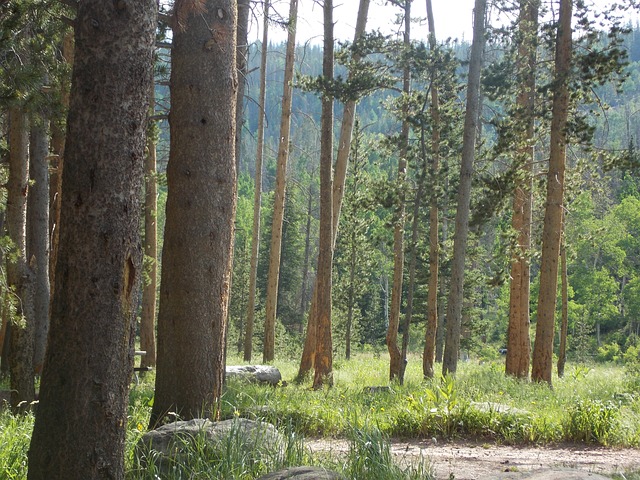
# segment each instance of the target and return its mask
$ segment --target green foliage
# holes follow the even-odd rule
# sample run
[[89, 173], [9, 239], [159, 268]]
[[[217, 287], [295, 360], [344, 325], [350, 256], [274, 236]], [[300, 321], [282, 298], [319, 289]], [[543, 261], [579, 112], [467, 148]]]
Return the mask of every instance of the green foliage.
[[604, 445], [608, 444], [619, 427], [620, 423], [620, 410], [619, 406], [610, 401], [595, 400], [587, 399], [577, 399], [569, 408], [568, 420], [565, 426], [565, 433], [567, 440], [589, 443], [598, 443]]
[[30, 439], [33, 426], [34, 418], [32, 414], [22, 415], [13, 415], [7, 408], [0, 408], [0, 471], [7, 480], [21, 480], [26, 478], [26, 462]]

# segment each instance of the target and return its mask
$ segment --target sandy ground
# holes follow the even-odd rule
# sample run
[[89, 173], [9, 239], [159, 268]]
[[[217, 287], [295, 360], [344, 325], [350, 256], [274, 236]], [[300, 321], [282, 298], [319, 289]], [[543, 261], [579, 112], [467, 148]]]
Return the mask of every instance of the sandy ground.
[[[524, 478], [531, 473], [548, 469], [569, 469], [585, 472], [585, 478], [591, 473], [609, 476], [618, 473], [640, 472], [640, 449], [622, 449], [566, 445], [549, 447], [513, 446], [466, 442], [436, 443], [432, 440], [418, 441], [394, 440], [392, 444], [392, 453], [400, 464], [418, 461], [421, 457], [427, 459], [433, 468], [438, 480], [480, 480]], [[348, 450], [348, 443], [344, 440], [317, 439], [306, 442], [313, 451], [323, 451], [338, 455]]]

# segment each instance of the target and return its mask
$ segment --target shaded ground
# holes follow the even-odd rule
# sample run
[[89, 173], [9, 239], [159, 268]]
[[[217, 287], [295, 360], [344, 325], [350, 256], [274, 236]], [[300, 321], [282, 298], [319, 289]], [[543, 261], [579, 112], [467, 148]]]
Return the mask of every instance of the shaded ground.
[[[399, 463], [416, 462], [422, 457], [428, 460], [434, 469], [438, 480], [447, 480], [451, 478], [462, 480], [518, 479], [526, 477], [535, 472], [551, 469], [560, 470], [560, 473], [537, 478], [590, 478], [589, 473], [610, 476], [617, 473], [626, 473], [640, 470], [640, 449], [622, 449], [567, 445], [547, 447], [510, 446], [468, 442], [435, 443], [431, 440], [420, 441], [412, 440], [393, 440], [392, 445], [393, 455]], [[338, 455], [348, 450], [347, 440], [313, 439], [306, 442], [313, 451], [322, 451]], [[584, 472], [584, 476], [574, 476], [568, 470]]]

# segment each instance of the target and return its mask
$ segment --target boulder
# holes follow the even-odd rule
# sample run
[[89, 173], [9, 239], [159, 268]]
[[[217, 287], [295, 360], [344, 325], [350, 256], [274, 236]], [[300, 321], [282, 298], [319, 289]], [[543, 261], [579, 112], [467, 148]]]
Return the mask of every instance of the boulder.
[[282, 378], [280, 371], [275, 367], [267, 365], [243, 365], [239, 366], [226, 366], [226, 375], [228, 379], [240, 379], [252, 383], [261, 383], [276, 386], [281, 382]]
[[230, 446], [250, 453], [255, 460], [263, 458], [281, 458], [284, 454], [286, 442], [284, 438], [272, 424], [241, 418], [217, 422], [213, 422], [207, 419], [196, 419], [185, 421], [178, 421], [164, 425], [143, 435], [136, 447], [136, 454], [142, 467], [152, 463], [157, 466], [160, 472], [167, 472], [173, 465], [185, 463], [192, 452], [197, 449], [200, 442], [204, 441], [213, 453], [220, 450], [220, 455], [225, 455]]
[[259, 477], [259, 480], [344, 480], [344, 477], [336, 472], [324, 469], [320, 467], [315, 467], [301, 466], [281, 470]]

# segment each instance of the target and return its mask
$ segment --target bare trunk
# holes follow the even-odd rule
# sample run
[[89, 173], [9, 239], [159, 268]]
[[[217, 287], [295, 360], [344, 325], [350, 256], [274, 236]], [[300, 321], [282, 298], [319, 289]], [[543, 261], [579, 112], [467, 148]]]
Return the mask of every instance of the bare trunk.
[[[436, 332], [436, 346], [435, 351], [436, 362], [442, 362], [443, 358], [446, 327], [446, 312], [445, 308], [438, 308], [438, 322]], [[449, 230], [448, 209], [446, 203], [442, 206], [442, 245], [446, 244], [448, 240]], [[445, 298], [447, 290], [447, 280], [444, 276], [439, 276], [439, 283], [438, 287], [440, 300]], [[448, 179], [444, 178], [444, 191], [447, 191], [449, 184]]]
[[169, 118], [171, 129], [171, 149], [167, 172], [168, 192], [158, 322], [157, 370], [155, 396], [150, 422], [151, 427], [162, 421], [168, 412], [175, 412], [184, 419], [216, 414], [222, 393], [227, 319], [232, 262], [233, 230], [236, 202], [236, 177], [234, 156], [236, 81], [236, 3], [231, 0], [208, 0], [202, 13], [189, 11], [190, 1], [178, 4], [177, 18], [184, 18], [183, 28], [174, 30], [170, 86], [172, 103]]
[[443, 365], [443, 376], [449, 373], [456, 374], [460, 342], [464, 291], [465, 263], [469, 226], [470, 198], [475, 151], [476, 135], [478, 124], [480, 104], [479, 100], [480, 90], [480, 77], [485, 39], [485, 24], [486, 0], [475, 0], [474, 15], [474, 29], [469, 68], [466, 108], [460, 178], [460, 183], [458, 189], [453, 255], [450, 285], [447, 307], [447, 326]]
[[[332, 217], [333, 226], [332, 233], [333, 237], [332, 248], [335, 246], [346, 177], [353, 129], [354, 125], [357, 101], [352, 99], [344, 105], [338, 149], [334, 172], [332, 206], [333, 210]], [[297, 377], [299, 381], [304, 379], [314, 366], [315, 338], [316, 327], [314, 323], [316, 318], [316, 287], [314, 287], [308, 320], [307, 331], [301, 361]], [[360, 0], [359, 8], [354, 37], [354, 43], [364, 34], [368, 15], [370, 0]], [[360, 57], [354, 54], [353, 61], [358, 61]]]
[[7, 183], [7, 207], [6, 222], [7, 234], [12, 243], [13, 250], [11, 254], [6, 256], [7, 268], [7, 284], [12, 292], [12, 301], [15, 309], [11, 319], [9, 362], [11, 395], [11, 406], [14, 411], [28, 406], [35, 396], [33, 361], [34, 322], [33, 312], [33, 274], [27, 262], [26, 239], [26, 224], [27, 196], [29, 181], [28, 162], [28, 128], [26, 114], [21, 106], [12, 106], [9, 110], [9, 177]]
[[[389, 323], [386, 338], [386, 343], [390, 357], [390, 365], [389, 376], [390, 380], [401, 379], [405, 367], [401, 352], [398, 347], [397, 341], [402, 300], [402, 291], [404, 264], [404, 238], [405, 204], [404, 191], [406, 180], [409, 130], [408, 105], [404, 105], [402, 113], [403, 117], [398, 165], [397, 188], [399, 193], [394, 230], [394, 243], [393, 256], [394, 260], [393, 279]], [[411, 5], [410, 0], [406, 0], [404, 4], [404, 48], [408, 50], [410, 45]], [[410, 95], [411, 73], [408, 63], [403, 70], [403, 94]]]
[[522, 78], [516, 104], [516, 122], [518, 146], [515, 160], [518, 164], [519, 175], [515, 178], [520, 179], [514, 190], [513, 202], [512, 227], [518, 235], [518, 242], [511, 264], [510, 303], [506, 361], [505, 370], [507, 374], [527, 380], [529, 373], [531, 350], [529, 331], [530, 323], [530, 274], [529, 251], [531, 247], [532, 198], [532, 189], [534, 150], [534, 132], [536, 84], [535, 74], [537, 57], [538, 12], [539, 8], [538, 0], [521, 0], [520, 11], [520, 27], [521, 41], [518, 51], [518, 75]]
[[[147, 150], [145, 160], [145, 192], [144, 229], [144, 249], [146, 273], [149, 279], [144, 285], [142, 295], [142, 310], [140, 324], [140, 348], [147, 353], [141, 359], [141, 367], [156, 367], [156, 348], [155, 335], [157, 288], [157, 265], [158, 261], [157, 242], [157, 219], [156, 140], [154, 135], [150, 134], [147, 138]], [[152, 116], [155, 109], [155, 83], [150, 90], [150, 111]], [[154, 129], [149, 124], [148, 128]]]
[[236, 95], [236, 122], [235, 143], [236, 175], [240, 174], [241, 165], [242, 129], [244, 121], [244, 101], [246, 86], [246, 80], [248, 69], [248, 33], [250, 6], [250, 0], [237, 0], [237, 37], [236, 58], [238, 83]]
[[266, 298], [266, 309], [263, 358], [264, 363], [273, 361], [275, 354], [275, 329], [278, 293], [283, 222], [286, 190], [286, 174], [289, 151], [290, 128], [293, 90], [293, 75], [295, 55], [295, 45], [297, 21], [298, 0], [290, 0], [289, 25], [289, 30], [287, 42], [282, 103], [282, 113], [280, 129], [275, 191], [274, 196], [272, 230]]
[[31, 184], [29, 188], [27, 216], [27, 256], [30, 260], [30, 265], [33, 270], [33, 308], [34, 338], [33, 365], [35, 373], [41, 374], [46, 348], [49, 324], [50, 285], [49, 280], [49, 168], [48, 162], [49, 148], [48, 129], [44, 120], [32, 120], [30, 147], [29, 169]]
[[[429, 221], [429, 277], [427, 307], [427, 324], [425, 332], [425, 344], [423, 354], [423, 378], [434, 378], [434, 364], [436, 353], [436, 341], [438, 326], [438, 296], [439, 274], [439, 256], [440, 252], [439, 243], [438, 197], [436, 188], [433, 188], [430, 198]], [[430, 73], [432, 135], [431, 140], [431, 150], [432, 160], [430, 176], [433, 184], [437, 186], [439, 175], [440, 139], [440, 120], [437, 71], [435, 64]], [[426, 0], [427, 15], [429, 30], [429, 46], [433, 53], [437, 47], [434, 20], [431, 0]]]
[[252, 357], [254, 324], [255, 320], [256, 286], [260, 236], [260, 225], [262, 185], [262, 170], [264, 146], [264, 130], [266, 94], [266, 79], [268, 36], [268, 18], [270, 6], [270, 0], [265, 0], [263, 15], [263, 34], [261, 50], [259, 109], [255, 174], [254, 199], [250, 269], [248, 301], [243, 352], [244, 361], [250, 361]]
[[65, 148], [64, 191], [62, 196], [60, 241], [56, 271], [57, 288], [53, 296], [49, 337], [29, 455], [28, 480], [74, 478], [119, 480], [124, 478], [125, 435], [135, 336], [134, 324], [142, 262], [139, 233], [143, 174], [144, 143], [148, 112], [148, 94], [152, 79], [151, 67], [156, 25], [155, 0], [125, 2], [124, 6], [100, 0], [86, 0], [78, 3], [76, 19], [76, 52]]
[[[333, 386], [332, 362], [333, 358], [331, 329], [332, 323], [332, 274], [333, 252], [332, 162], [333, 158], [333, 97], [326, 91], [322, 97], [320, 172], [320, 218], [319, 249], [317, 275], [317, 298], [316, 341], [313, 388], [318, 389], [325, 385]], [[323, 10], [324, 16], [323, 77], [327, 79], [333, 79], [334, 69], [333, 0], [324, 0]]]
[[568, 83], [572, 59], [572, 33], [571, 28], [572, 0], [561, 0], [556, 48], [555, 71], [551, 128], [549, 167], [547, 177], [547, 191], [542, 240], [542, 253], [540, 269], [540, 285], [538, 301], [536, 332], [532, 365], [532, 381], [552, 383], [552, 367], [558, 268], [558, 264], [562, 226], [566, 148], [567, 138], [566, 126], [568, 117], [569, 95]]
[[564, 372], [566, 361], [568, 322], [568, 274], [567, 269], [566, 246], [564, 239], [562, 239], [561, 242], [560, 257], [561, 261], [562, 295], [562, 320], [560, 334], [560, 342], [557, 365], [558, 377], [561, 378], [564, 376]]

